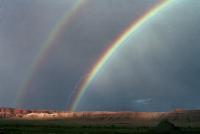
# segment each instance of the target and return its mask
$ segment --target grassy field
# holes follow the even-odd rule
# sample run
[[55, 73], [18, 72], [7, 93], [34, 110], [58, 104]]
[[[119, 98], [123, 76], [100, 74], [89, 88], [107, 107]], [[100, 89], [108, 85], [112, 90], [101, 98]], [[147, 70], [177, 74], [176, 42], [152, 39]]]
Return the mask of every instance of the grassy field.
[[56, 121], [29, 121], [9, 120], [0, 120], [0, 134], [200, 134], [200, 128], [193, 128], [189, 127], [185, 128], [172, 127], [168, 124], [163, 124], [159, 126], [150, 128], [148, 127], [130, 127], [122, 126], [108, 125], [110, 126], [102, 125], [78, 125]]

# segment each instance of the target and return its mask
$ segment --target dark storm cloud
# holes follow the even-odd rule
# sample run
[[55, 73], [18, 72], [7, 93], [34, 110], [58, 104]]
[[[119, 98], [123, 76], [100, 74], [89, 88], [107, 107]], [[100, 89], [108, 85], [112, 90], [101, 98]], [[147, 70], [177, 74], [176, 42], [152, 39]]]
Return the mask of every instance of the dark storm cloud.
[[[129, 110], [142, 111], [164, 111], [179, 107], [192, 108], [199, 107], [199, 93], [198, 89], [199, 85], [199, 70], [200, 66], [198, 61], [199, 51], [199, 29], [197, 26], [199, 22], [199, 7], [195, 0], [188, 2], [183, 2], [179, 8], [175, 6], [172, 10], [156, 20], [151, 22], [136, 36], [128, 43], [141, 44], [136, 47], [129, 45], [119, 52], [112, 60], [101, 72], [81, 101], [78, 110], [106, 110], [125, 111]], [[145, 11], [158, 2], [157, 0], [131, 0], [127, 1], [123, 0], [90, 0], [74, 18], [70, 25], [66, 28], [62, 34], [55, 42], [54, 46], [47, 59], [43, 62], [30, 85], [22, 104], [22, 108], [59, 109], [65, 110], [70, 97], [74, 93], [74, 89], [80, 81], [86, 76], [89, 69], [96, 61], [101, 54], [116, 37], [134, 20], [143, 15]], [[54, 26], [62, 16], [73, 4], [75, 0], [18, 0], [14, 1], [0, 0], [1, 5], [0, 38], [0, 92], [0, 105], [7, 106], [14, 106], [16, 95], [30, 70], [30, 66], [38, 51]], [[172, 13], [173, 17], [169, 17]]]

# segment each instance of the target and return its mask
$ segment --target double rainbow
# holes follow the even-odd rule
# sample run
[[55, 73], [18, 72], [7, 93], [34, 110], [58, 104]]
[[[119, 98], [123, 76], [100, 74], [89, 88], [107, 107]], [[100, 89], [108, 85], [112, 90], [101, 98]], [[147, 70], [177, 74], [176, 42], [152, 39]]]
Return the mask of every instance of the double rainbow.
[[[71, 103], [68, 107], [69, 112], [70, 111], [75, 111], [78, 106], [81, 99], [84, 94], [98, 73], [109, 60], [110, 58], [116, 51], [118, 49], [125, 44], [125, 43], [133, 34], [137, 32], [137, 30], [143, 26], [150, 18], [154, 17], [157, 13], [163, 9], [165, 9], [173, 0], [163, 0], [157, 4], [152, 8], [145, 14], [137, 20], [131, 23], [111, 44], [109, 48], [107, 48], [99, 59], [94, 65], [91, 70], [88, 74], [86, 78], [82, 81], [71, 101]], [[18, 100], [19, 106], [21, 102], [21, 100], [20, 99], [25, 97], [26, 91], [30, 86], [34, 78], [34, 76], [39, 69], [43, 62], [46, 58], [53, 45], [57, 43], [54, 42], [63, 34], [63, 30], [65, 30], [72, 20], [80, 10], [83, 5], [85, 5], [85, 4], [87, 0], [77, 0], [77, 1], [71, 9], [70, 11], [67, 11], [63, 18], [56, 25], [41, 48], [34, 61], [29, 72], [28, 76], [25, 80], [20, 89], [21, 89]]]

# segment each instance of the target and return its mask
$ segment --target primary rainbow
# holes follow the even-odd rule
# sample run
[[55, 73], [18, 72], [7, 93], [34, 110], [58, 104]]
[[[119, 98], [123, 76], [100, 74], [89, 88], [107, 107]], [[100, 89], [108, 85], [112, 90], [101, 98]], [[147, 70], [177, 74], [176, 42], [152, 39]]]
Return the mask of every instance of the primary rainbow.
[[33, 63], [31, 64], [30, 69], [27, 76], [22, 84], [21, 89], [18, 95], [16, 96], [18, 97], [16, 103], [17, 106], [20, 106], [22, 102], [21, 102], [24, 97], [25, 97], [26, 93], [26, 92], [29, 88], [31, 86], [32, 82], [40, 67], [41, 66], [51, 50], [51, 48], [55, 45], [56, 45], [55, 41], [61, 36], [66, 28], [77, 14], [80, 11], [81, 7], [89, 0], [76, 0], [76, 1], [69, 11], [68, 9], [66, 12], [51, 31], [47, 39], [41, 47]]
[[96, 63], [92, 68], [90, 72], [89, 72], [87, 76], [80, 85], [76, 93], [72, 99], [71, 103], [68, 108], [69, 111], [75, 111], [81, 99], [85, 92], [88, 88], [92, 81], [93, 80], [104, 65], [115, 52], [118, 49], [128, 40], [130, 36], [134, 34], [144, 23], [154, 16], [160, 11], [166, 7], [172, 0], [165, 0], [159, 3], [151, 9], [145, 14], [136, 21], [135, 21], [124, 31], [111, 43], [110, 47], [106, 50], [105, 51]]

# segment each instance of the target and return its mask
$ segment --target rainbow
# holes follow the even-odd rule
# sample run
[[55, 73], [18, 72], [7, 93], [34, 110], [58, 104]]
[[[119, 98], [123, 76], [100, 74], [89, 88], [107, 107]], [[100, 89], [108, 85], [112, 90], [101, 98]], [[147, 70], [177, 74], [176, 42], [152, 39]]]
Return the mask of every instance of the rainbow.
[[61, 18], [51, 31], [47, 39], [41, 47], [38, 53], [30, 67], [30, 69], [27, 76], [22, 84], [18, 95], [16, 96], [18, 97], [16, 103], [17, 106], [20, 106], [22, 102], [22, 100], [25, 96], [27, 91], [31, 85], [34, 78], [40, 68], [44, 62], [44, 61], [48, 55], [48, 54], [53, 46], [56, 45], [55, 41], [61, 36], [68, 25], [72, 23], [71, 22], [76, 15], [80, 12], [82, 6], [86, 4], [88, 0], [77, 0], [71, 8], [70, 10], [67, 10], [65, 14]]
[[98, 73], [108, 61], [116, 51], [118, 49], [123, 45], [124, 45], [127, 40], [143, 25], [151, 18], [155, 16], [158, 12], [167, 7], [172, 0], [165, 0], [161, 2], [160, 2], [155, 6], [151, 9], [145, 14], [136, 21], [132, 22], [130, 26], [128, 26], [126, 30], [121, 33], [111, 44], [109, 48], [108, 47], [99, 59], [94, 65], [91, 70], [88, 74], [87, 76], [82, 82], [77, 90], [76, 94], [74, 95], [68, 108], [69, 111], [75, 111], [82, 97]]

